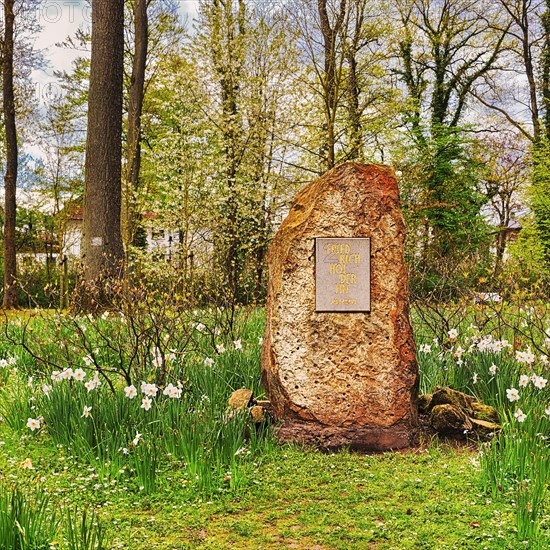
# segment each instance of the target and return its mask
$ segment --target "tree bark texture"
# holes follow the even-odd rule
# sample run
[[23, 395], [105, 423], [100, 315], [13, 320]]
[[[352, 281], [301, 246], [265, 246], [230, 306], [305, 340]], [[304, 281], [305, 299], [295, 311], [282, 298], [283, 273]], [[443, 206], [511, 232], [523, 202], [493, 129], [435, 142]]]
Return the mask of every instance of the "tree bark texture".
[[325, 121], [326, 131], [324, 147], [326, 156], [326, 163], [328, 170], [335, 166], [335, 153], [336, 137], [335, 133], [336, 111], [338, 107], [342, 65], [337, 62], [337, 38], [345, 19], [347, 6], [346, 0], [340, 0], [338, 12], [332, 26], [326, 0], [318, 0], [318, 10], [320, 21], [320, 29], [323, 37], [324, 53], [324, 79], [323, 86], [325, 109]]
[[4, 32], [2, 70], [3, 92], [3, 107], [6, 147], [6, 170], [4, 178], [5, 194], [4, 248], [4, 289], [3, 308], [13, 308], [18, 306], [17, 292], [16, 248], [15, 239], [16, 215], [16, 189], [18, 165], [18, 151], [13, 78], [14, 24], [15, 19], [14, 10], [14, 0], [4, 0]]
[[124, 255], [120, 228], [121, 208], [122, 105], [124, 34], [124, 0], [92, 0], [92, 43], [85, 173], [83, 240], [83, 252], [84, 282], [90, 284], [97, 282], [101, 275], [111, 277], [119, 273]]
[[129, 94], [128, 111], [127, 160], [127, 185], [125, 201], [126, 206], [125, 225], [125, 243], [127, 247], [135, 242], [137, 215], [135, 200], [135, 195], [138, 189], [141, 160], [141, 121], [143, 106], [146, 66], [148, 51], [148, 19], [147, 8], [150, 0], [135, 0], [134, 11], [135, 33], [134, 54]]
[[365, 3], [361, 0], [355, 0], [350, 7], [353, 11], [350, 24], [351, 38], [346, 46], [345, 53], [348, 64], [348, 77], [347, 81], [349, 124], [349, 137], [350, 147], [349, 160], [361, 160], [363, 155], [363, 130], [361, 122], [360, 94], [358, 68], [358, 53], [361, 47], [361, 35], [364, 23], [364, 15]]
[[541, 82], [543, 102], [544, 120], [544, 130], [546, 138], [550, 140], [550, 0], [546, 0], [546, 9], [541, 17], [541, 21], [543, 29], [543, 35], [541, 56], [540, 57], [542, 82]]

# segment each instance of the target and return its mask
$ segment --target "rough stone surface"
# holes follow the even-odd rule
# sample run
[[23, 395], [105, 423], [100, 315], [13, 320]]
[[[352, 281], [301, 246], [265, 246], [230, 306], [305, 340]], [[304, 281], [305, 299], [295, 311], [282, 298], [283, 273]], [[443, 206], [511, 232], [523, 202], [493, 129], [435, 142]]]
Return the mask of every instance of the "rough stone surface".
[[242, 409], [247, 407], [251, 404], [253, 394], [252, 390], [247, 389], [243, 388], [233, 392], [229, 399], [228, 404], [229, 408], [236, 409]]
[[256, 405], [250, 408], [250, 412], [252, 419], [255, 423], [260, 423], [264, 421], [265, 419], [265, 414], [264, 409], [262, 406]]
[[431, 394], [422, 394], [424, 395], [419, 395], [417, 402], [418, 409], [419, 413], [425, 413], [429, 412], [430, 404], [431, 404], [432, 396]]
[[470, 420], [460, 407], [449, 404], [444, 404], [440, 405], [436, 405], [431, 412], [430, 421], [433, 428], [439, 433], [443, 435], [466, 435], [467, 432], [472, 430], [472, 424]]
[[498, 424], [500, 421], [497, 410], [493, 407], [474, 401], [471, 406], [473, 414], [471, 416], [479, 420], [485, 421], [491, 423]]
[[472, 429], [475, 434], [482, 439], [489, 439], [501, 430], [501, 426], [497, 423], [481, 420], [482, 419], [469, 418], [472, 425]]
[[445, 404], [450, 404], [462, 409], [465, 411], [472, 411], [472, 404], [476, 401], [474, 397], [463, 393], [448, 387], [442, 388], [436, 387], [432, 395], [432, 398], [429, 405], [428, 410], [432, 410], [435, 406]]
[[[276, 417], [280, 422], [280, 438], [284, 440], [311, 443], [328, 448], [344, 446], [373, 450], [384, 450], [407, 447], [414, 441], [417, 418], [416, 404], [418, 372], [413, 337], [408, 316], [407, 274], [403, 257], [405, 230], [394, 171], [388, 167], [347, 163], [332, 170], [302, 190], [273, 240], [268, 253], [269, 279], [267, 309], [267, 324], [262, 353], [262, 378]], [[371, 237], [371, 311], [366, 313], [315, 312], [315, 237]]]
[[429, 421], [433, 429], [441, 435], [450, 436], [457, 436], [461, 438], [474, 436], [483, 439], [489, 438], [501, 429], [497, 411], [492, 407], [479, 402], [474, 397], [447, 387], [443, 388], [437, 387], [434, 392], [428, 405], [423, 411], [420, 407], [423, 396], [419, 396], [419, 412], [430, 412]]

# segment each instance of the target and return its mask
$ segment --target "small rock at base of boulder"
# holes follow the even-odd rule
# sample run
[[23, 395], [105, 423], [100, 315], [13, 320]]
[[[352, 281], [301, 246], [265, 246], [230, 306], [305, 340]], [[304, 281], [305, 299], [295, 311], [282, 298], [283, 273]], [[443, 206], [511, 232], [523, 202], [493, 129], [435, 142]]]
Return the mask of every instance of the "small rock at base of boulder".
[[252, 390], [244, 388], [235, 391], [230, 397], [228, 402], [228, 406], [233, 409], [242, 409], [248, 407], [251, 403], [253, 394]]
[[466, 414], [457, 406], [449, 404], [443, 404], [441, 405], [437, 405], [432, 408], [430, 422], [433, 428], [439, 433], [443, 435], [460, 435], [472, 430], [472, 423]]
[[[481, 403], [474, 397], [447, 387], [443, 388], [437, 387], [432, 395], [420, 396], [418, 403], [420, 412], [430, 413], [430, 424], [438, 433], [448, 436], [457, 436], [461, 438], [466, 434], [472, 435], [485, 439], [500, 430], [498, 413], [495, 408]], [[432, 397], [428, 403], [428, 397]], [[425, 407], [424, 412], [421, 407]]]
[[495, 408], [485, 404], [474, 401], [471, 407], [473, 412], [473, 416], [475, 419], [491, 423], [494, 423], [498, 425], [499, 421], [498, 413]]
[[501, 428], [499, 424], [478, 419], [470, 418], [473, 430], [477, 436], [478, 436], [482, 439], [487, 439], [491, 437], [497, 433]]
[[436, 406], [446, 404], [454, 405], [456, 407], [465, 410], [472, 410], [472, 403], [476, 401], [474, 397], [452, 389], [448, 387], [443, 388], [439, 387], [436, 387], [432, 395], [428, 410], [432, 410]]
[[265, 414], [264, 409], [262, 406], [256, 405], [250, 408], [250, 413], [253, 421], [257, 424], [263, 422], [265, 418]]

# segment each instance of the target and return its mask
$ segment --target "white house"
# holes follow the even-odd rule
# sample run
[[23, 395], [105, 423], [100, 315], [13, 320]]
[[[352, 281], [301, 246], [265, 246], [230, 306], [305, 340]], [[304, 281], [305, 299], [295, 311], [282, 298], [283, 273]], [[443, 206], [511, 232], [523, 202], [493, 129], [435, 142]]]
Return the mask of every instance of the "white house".
[[[158, 228], [154, 223], [145, 223], [146, 239], [146, 247], [149, 252], [161, 254], [166, 259], [171, 259], [172, 255], [176, 254], [179, 248], [179, 230]], [[63, 237], [62, 253], [69, 258], [76, 259], [80, 258], [81, 254], [82, 229], [83, 219], [83, 208], [79, 206], [74, 206], [68, 210], [68, 214], [65, 220], [65, 226]], [[157, 216], [151, 213], [146, 213], [143, 218], [152, 222]]]

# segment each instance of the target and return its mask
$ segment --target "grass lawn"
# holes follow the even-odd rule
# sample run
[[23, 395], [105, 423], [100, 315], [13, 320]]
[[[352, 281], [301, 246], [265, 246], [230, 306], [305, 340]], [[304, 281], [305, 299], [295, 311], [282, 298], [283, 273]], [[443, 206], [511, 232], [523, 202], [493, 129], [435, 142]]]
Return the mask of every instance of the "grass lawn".
[[[68, 507], [76, 505], [81, 509], [94, 505], [106, 530], [106, 548], [158, 549], [289, 548], [319, 549], [382, 548], [545, 548], [543, 540], [550, 540], [549, 519], [547, 514], [540, 545], [527, 545], [517, 541], [513, 508], [505, 499], [494, 502], [479, 490], [479, 474], [474, 463], [478, 452], [470, 448], [433, 443], [412, 452], [367, 455], [344, 452], [327, 454], [295, 447], [276, 447], [259, 462], [250, 464], [244, 487], [235, 495], [223, 486], [219, 495], [209, 500], [194, 497], [187, 486], [188, 480], [176, 461], [162, 463], [157, 492], [145, 496], [135, 484], [106, 477], [101, 480], [88, 464], [79, 464], [62, 449], [48, 449], [35, 440], [24, 439], [2, 445], [15, 451], [2, 453], [0, 468], [4, 480], [16, 480], [28, 489], [42, 487], [52, 495], [52, 504]], [[31, 457], [33, 469], [21, 469], [21, 463]]]

